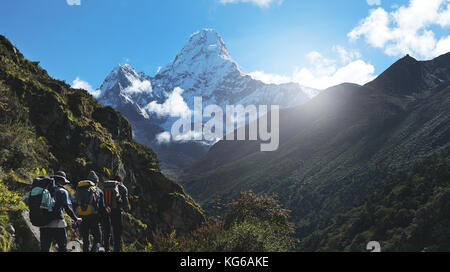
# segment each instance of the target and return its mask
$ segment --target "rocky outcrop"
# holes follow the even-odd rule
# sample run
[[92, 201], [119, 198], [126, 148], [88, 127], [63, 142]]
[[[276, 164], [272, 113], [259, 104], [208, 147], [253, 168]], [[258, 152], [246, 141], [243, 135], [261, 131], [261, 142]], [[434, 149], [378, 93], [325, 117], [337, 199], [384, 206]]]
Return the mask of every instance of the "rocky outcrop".
[[[141, 231], [147, 240], [155, 230], [169, 231], [176, 228], [178, 232], [188, 232], [204, 221], [203, 211], [199, 207], [184, 191], [180, 185], [162, 175], [156, 155], [150, 148], [140, 145], [132, 139], [131, 127], [127, 119], [116, 110], [110, 107], [105, 107], [99, 103], [85, 90], [74, 90], [64, 82], [52, 79], [37, 63], [28, 61], [5, 37], [0, 36], [0, 80], [5, 92], [17, 98], [26, 115], [25, 119], [35, 130], [42, 144], [48, 146], [49, 154], [45, 159], [50, 168], [48, 172], [64, 170], [71, 181], [76, 182], [86, 178], [89, 171], [94, 170], [103, 180], [110, 179], [115, 175], [123, 177], [125, 185], [129, 188], [131, 208], [129, 215], [132, 222], [141, 222], [145, 228]], [[128, 235], [131, 241], [139, 238]], [[127, 233], [134, 233], [130, 228]]]
[[40, 232], [39, 228], [32, 225], [29, 218], [29, 211], [22, 211], [15, 222], [16, 228], [17, 230], [15, 234], [15, 239], [16, 239], [15, 243], [20, 246], [17, 250], [24, 251], [33, 251], [35, 252], [40, 251]]

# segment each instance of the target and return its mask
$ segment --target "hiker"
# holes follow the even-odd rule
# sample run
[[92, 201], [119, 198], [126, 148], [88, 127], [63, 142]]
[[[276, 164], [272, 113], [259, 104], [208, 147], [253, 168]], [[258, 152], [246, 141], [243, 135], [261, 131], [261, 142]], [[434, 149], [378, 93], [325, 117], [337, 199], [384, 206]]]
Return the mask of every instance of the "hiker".
[[[71, 183], [66, 179], [66, 174], [62, 171], [58, 171], [57, 173], [49, 178], [42, 177], [34, 180], [33, 185], [34, 189], [30, 192], [29, 198], [30, 202], [33, 202], [33, 191], [38, 188], [44, 189], [38, 201], [42, 206], [37, 205], [37, 209], [43, 208], [43, 204], [47, 199], [52, 202], [53, 207], [48, 207], [49, 214], [47, 213], [50, 223], [40, 226], [40, 246], [41, 252], [49, 252], [52, 242], [55, 241], [58, 246], [58, 252], [65, 252], [67, 249], [67, 231], [66, 233], [67, 224], [64, 219], [63, 210], [78, 224], [82, 223], [82, 219], [77, 217], [70, 206], [71, 204], [70, 198], [68, 192], [64, 187], [66, 185]], [[30, 218], [34, 226], [36, 221], [43, 220], [43, 218], [34, 218], [36, 208], [30, 205]], [[42, 213], [38, 213], [38, 217], [47, 215]], [[45, 193], [51, 194], [46, 196]], [[37, 225], [41, 225], [38, 222]]]
[[82, 223], [80, 225], [80, 231], [83, 241], [83, 252], [87, 252], [89, 251], [90, 241], [89, 237], [91, 232], [94, 238], [92, 247], [90, 250], [92, 252], [99, 252], [101, 240], [100, 219], [99, 214], [103, 212], [104, 208], [103, 193], [98, 187], [99, 178], [93, 170], [88, 175], [87, 179], [78, 183], [76, 192], [73, 198], [74, 207], [76, 207], [77, 214], [83, 219]]
[[123, 181], [120, 176], [116, 176], [113, 181], [103, 181], [103, 188], [105, 200], [106, 216], [103, 224], [104, 226], [104, 243], [105, 251], [109, 252], [110, 248], [111, 234], [111, 228], [112, 230], [112, 234], [114, 245], [114, 252], [120, 252], [122, 248], [123, 219], [123, 210], [128, 211], [129, 202], [128, 197], [128, 192], [127, 188], [123, 185]]

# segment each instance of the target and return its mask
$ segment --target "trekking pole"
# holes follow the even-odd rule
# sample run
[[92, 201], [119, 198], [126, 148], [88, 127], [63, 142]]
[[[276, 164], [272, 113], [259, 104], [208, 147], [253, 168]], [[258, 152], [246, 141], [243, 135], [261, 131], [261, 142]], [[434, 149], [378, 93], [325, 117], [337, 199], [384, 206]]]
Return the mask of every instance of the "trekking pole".
[[73, 230], [70, 241], [69, 242], [67, 245], [67, 252], [81, 252], [81, 244], [78, 240], [74, 239], [78, 236], [78, 225], [75, 221], [75, 223], [73, 223], [71, 227], [73, 228]]

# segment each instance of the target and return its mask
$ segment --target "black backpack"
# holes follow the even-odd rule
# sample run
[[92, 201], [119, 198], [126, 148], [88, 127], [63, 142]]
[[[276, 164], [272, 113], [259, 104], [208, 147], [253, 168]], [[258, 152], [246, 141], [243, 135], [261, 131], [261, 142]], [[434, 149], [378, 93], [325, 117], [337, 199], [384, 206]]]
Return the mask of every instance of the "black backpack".
[[[45, 177], [40, 177], [33, 180], [32, 186], [32, 190], [29, 194], [28, 201], [30, 220], [33, 226], [42, 227], [49, 224], [55, 217], [55, 212], [49, 210], [51, 204], [50, 204], [56, 188], [54, 179]], [[38, 192], [40, 193], [33, 194], [33, 192]], [[47, 206], [49, 208], [44, 208], [43, 206]]]

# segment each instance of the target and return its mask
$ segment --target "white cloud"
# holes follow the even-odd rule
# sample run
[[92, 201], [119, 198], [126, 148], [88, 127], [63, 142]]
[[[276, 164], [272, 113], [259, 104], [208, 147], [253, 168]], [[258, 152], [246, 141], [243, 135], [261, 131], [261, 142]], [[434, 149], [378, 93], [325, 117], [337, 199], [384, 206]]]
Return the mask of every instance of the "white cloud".
[[180, 135], [175, 135], [172, 140], [176, 142], [181, 142], [192, 141], [193, 139], [202, 138], [203, 136], [204, 135], [200, 132], [197, 132], [193, 130], [189, 130], [188, 132], [179, 134]]
[[156, 136], [157, 143], [160, 144], [169, 143], [171, 140], [171, 134], [168, 132], [166, 131], [161, 133]]
[[375, 5], [379, 5], [377, 6], [381, 5], [381, 0], [367, 0], [367, 4], [372, 6]]
[[284, 76], [282, 75], [265, 73], [264, 71], [256, 71], [248, 74], [254, 79], [259, 80], [265, 83], [270, 84], [280, 84], [292, 82], [292, 78], [288, 76]]
[[438, 42], [434, 51], [434, 54], [437, 56], [447, 53], [450, 51], [450, 36], [445, 37], [447, 38], [443, 38]]
[[221, 0], [219, 1], [223, 4], [234, 3], [251, 3], [256, 5], [260, 7], [267, 7], [271, 5], [273, 3], [275, 3], [279, 5], [284, 1], [282, 0]]
[[168, 96], [166, 100], [163, 104], [159, 104], [155, 101], [153, 101], [147, 105], [145, 109], [149, 112], [154, 113], [160, 116], [183, 117], [191, 114], [190, 110], [183, 98], [181, 94], [185, 91], [177, 86]]
[[80, 6], [81, 4], [81, 0], [66, 0], [66, 3], [71, 6], [76, 5]]
[[76, 77], [72, 84], [72, 88], [77, 89], [83, 89], [87, 91], [92, 95], [97, 98], [100, 94], [101, 91], [99, 90], [93, 90], [92, 86], [87, 82], [82, 80], [78, 77]]
[[264, 73], [263, 71], [254, 72], [249, 74], [252, 78], [260, 80], [266, 83], [273, 83], [278, 84], [292, 82], [305, 86], [317, 89], [324, 89], [346, 82], [360, 84], [364, 84], [376, 78], [374, 74], [375, 69], [373, 65], [369, 64], [362, 60], [359, 52], [354, 50], [347, 50], [341, 46], [334, 46], [333, 50], [338, 56], [338, 60], [330, 59], [326, 58], [318, 52], [314, 51], [306, 55], [309, 62], [309, 67], [297, 68], [293, 71], [291, 76]]
[[123, 90], [124, 92], [129, 93], [137, 93], [148, 92], [152, 92], [152, 86], [150, 81], [148, 80], [144, 80], [142, 81], [138, 79], [134, 78], [129, 78], [131, 85]]
[[343, 64], [347, 64], [353, 61], [354, 60], [359, 59], [361, 58], [361, 54], [356, 50], [347, 50], [343, 47], [339, 45], [336, 45], [331, 49], [335, 52], [339, 54], [340, 60]]
[[370, 12], [370, 16], [366, 18], [360, 23], [358, 27], [354, 28], [348, 35], [351, 40], [357, 40], [361, 35], [365, 35], [366, 42], [376, 47], [383, 47], [389, 38], [389, 15], [383, 8], [378, 8]]
[[362, 85], [374, 79], [375, 78], [374, 73], [375, 70], [373, 65], [367, 63], [362, 60], [357, 60], [339, 68], [333, 65], [324, 68], [326, 70], [321, 70], [322, 67], [314, 65], [312, 69], [304, 68], [295, 71], [293, 77], [295, 82], [298, 82], [306, 86], [318, 89], [325, 89], [345, 82], [354, 83]]
[[408, 54], [421, 58], [431, 58], [443, 53], [450, 51], [449, 36], [444, 36], [437, 38], [433, 30], [434, 27], [446, 28], [450, 26], [450, 0], [410, 0], [409, 5], [396, 7], [392, 12], [388, 12], [380, 7], [370, 11], [369, 16], [363, 19], [347, 36], [353, 41], [363, 37], [368, 44], [376, 48], [383, 49], [386, 54], [392, 56], [400, 56]]

